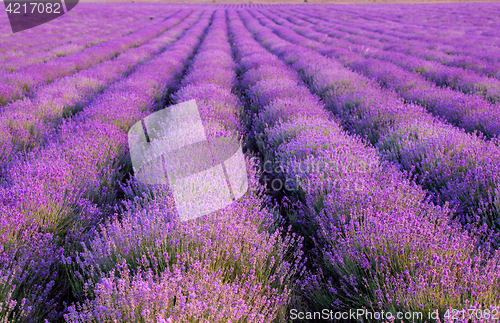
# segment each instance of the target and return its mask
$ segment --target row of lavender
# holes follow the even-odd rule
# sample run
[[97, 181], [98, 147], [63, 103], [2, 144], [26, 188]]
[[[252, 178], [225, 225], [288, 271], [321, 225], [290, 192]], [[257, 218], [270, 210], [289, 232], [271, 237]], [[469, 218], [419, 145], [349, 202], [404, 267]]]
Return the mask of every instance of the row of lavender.
[[[330, 108], [341, 116], [345, 125], [353, 132], [363, 135], [379, 148], [385, 158], [396, 161], [405, 169], [414, 174], [418, 183], [435, 194], [435, 201], [442, 203], [451, 202], [463, 224], [471, 230], [481, 228], [482, 234], [493, 235], [492, 241], [494, 245], [498, 244], [498, 233], [488, 231], [499, 231], [500, 227], [500, 172], [499, 167], [500, 149], [496, 140], [485, 142], [474, 134], [468, 134], [440, 121], [416, 106], [405, 104], [392, 93], [379, 88], [366, 79], [346, 69], [337, 61], [326, 58], [313, 51], [285, 42], [287, 50], [291, 52], [303, 52], [303, 58], [293, 57], [293, 61], [305, 62], [313, 57], [315, 62], [323, 68], [320, 74], [317, 67], [301, 68], [305, 79], [314, 91], [320, 95]], [[298, 44], [304, 44], [304, 38], [288, 28], [279, 26], [259, 15], [261, 21], [276, 32], [279, 36]], [[279, 38], [275, 35], [273, 39], [275, 47]]]
[[[355, 34], [361, 34], [390, 42], [399, 40], [399, 44], [392, 44], [402, 51], [412, 52], [423, 58], [437, 61], [446, 65], [469, 68], [483, 74], [498, 77], [499, 69], [497, 52], [498, 48], [498, 29], [499, 23], [496, 19], [495, 8], [498, 12], [498, 6], [489, 4], [477, 6], [465, 5], [461, 8], [455, 8], [455, 13], [446, 17], [447, 7], [432, 13], [412, 11], [411, 18], [404, 9], [398, 8], [398, 14], [390, 10], [383, 13], [364, 12], [363, 8], [351, 13], [340, 10], [333, 10], [329, 8], [328, 16], [337, 21], [349, 19], [350, 23], [339, 28]], [[436, 20], [432, 19], [432, 14], [438, 15], [442, 19]], [[389, 19], [399, 14], [403, 18]], [[352, 23], [361, 28], [352, 29]], [[405, 46], [401, 46], [401, 42], [405, 42]], [[484, 14], [488, 16], [485, 20]], [[414, 20], [410, 22], [408, 18]]]
[[[95, 298], [71, 307], [66, 319], [85, 322], [118, 319], [124, 321], [178, 319], [189, 320], [205, 318], [215, 322], [226, 322], [228, 317], [265, 323], [284, 316], [284, 307], [288, 300], [290, 276], [300, 268], [300, 247], [295, 253], [291, 248], [299, 243], [296, 239], [272, 228], [271, 214], [262, 210], [254, 180], [249, 194], [232, 206], [195, 225], [176, 221], [174, 201], [164, 193], [129, 181], [123, 189], [127, 195], [127, 209], [101, 226], [95, 226], [116, 197], [112, 181], [127, 172], [115, 161], [124, 157], [124, 137], [120, 130], [126, 130], [148, 110], [154, 109], [160, 97], [175, 87], [175, 82], [199, 42], [211, 14], [209, 10], [187, 34], [155, 58], [140, 66], [125, 79], [113, 85], [72, 119], [62, 124], [44, 146], [9, 164], [2, 187], [1, 195], [5, 213], [2, 222], [6, 228], [2, 232], [2, 290], [0, 312], [2, 319], [10, 321], [38, 320], [59, 315], [57, 306], [69, 283], [75, 296]], [[224, 30], [225, 16], [221, 10], [214, 21], [211, 34], [194, 60], [180, 90], [173, 97], [174, 102], [195, 98], [200, 102], [202, 114], [210, 135], [230, 134], [242, 128], [239, 124], [239, 101], [231, 92], [235, 77], [229, 44]], [[194, 20], [189, 18], [167, 32], [172, 38]], [[283, 258], [291, 255], [296, 259], [289, 263]], [[155, 196], [152, 200], [146, 197], [144, 190]], [[207, 65], [216, 56], [219, 63]], [[125, 299], [138, 302], [132, 307]], [[111, 268], [116, 268], [118, 276], [114, 277]], [[214, 291], [218, 291], [218, 298], [212, 298]], [[177, 23], [174, 15], [170, 23]], [[115, 297], [123, 297], [121, 303]]]
[[131, 33], [138, 29], [144, 24], [139, 17], [129, 17], [126, 19], [121, 19], [114, 24], [110, 24], [108, 28], [103, 28], [101, 20], [94, 22], [95, 26], [89, 23], [85, 27], [81, 26], [76, 28], [69, 26], [68, 36], [63, 38], [57, 34], [44, 36], [45, 42], [37, 46], [31, 39], [19, 39], [14, 42], [20, 48], [17, 50], [12, 50], [13, 44], [4, 44], [4, 46], [10, 50], [6, 52], [13, 57], [5, 57], [0, 64], [1, 73], [8, 73], [35, 63], [45, 62], [55, 57], [65, 56], [92, 45]]
[[[311, 94], [302, 82], [298, 74], [259, 45], [253, 37], [298, 70], [311, 87], [331, 85], [328, 90], [316, 91], [330, 109], [333, 100], [340, 104], [343, 98], [325, 98], [322, 94], [332, 94], [341, 87], [333, 87], [331, 81], [349, 75], [347, 71], [334, 73], [340, 66], [331, 62], [326, 62], [313, 53], [284, 41], [255, 21], [250, 14], [257, 14], [254, 10], [238, 12], [253, 35], [245, 27], [234, 12], [230, 12], [230, 24], [234, 33], [235, 46], [241, 55], [242, 83], [253, 113], [253, 134], [264, 159], [272, 163], [273, 175], [285, 183], [299, 183], [295, 194], [289, 194], [292, 202], [305, 203], [306, 208], [296, 214], [289, 214], [300, 230], [311, 233], [320, 246], [316, 257], [317, 271], [302, 280], [302, 286], [313, 307], [349, 310], [353, 308], [367, 308], [376, 311], [427, 311], [456, 307], [497, 309], [500, 284], [498, 253], [492, 256], [475, 249], [476, 241], [449, 219], [449, 209], [436, 207], [428, 202], [423, 191], [406, 179], [395, 167], [383, 162], [374, 148], [366, 147], [363, 141], [345, 134], [324, 109], [318, 98]], [[370, 126], [377, 129], [374, 120], [367, 120]], [[346, 85], [345, 78], [337, 80]], [[364, 121], [353, 117], [350, 121]], [[323, 276], [316, 273], [322, 268]]]
[[15, 157], [17, 151], [24, 151], [43, 144], [61, 121], [63, 117], [68, 117], [76, 113], [88, 104], [102, 91], [116, 82], [122, 80], [143, 62], [162, 51], [182, 30], [177, 28], [178, 34], [172, 32], [170, 28], [181, 22], [192, 11], [188, 9], [179, 11], [161, 25], [169, 32], [163, 31], [157, 36], [139, 46], [127, 49], [114, 58], [97, 64], [89, 68], [68, 76], [63, 77], [45, 86], [41, 86], [31, 97], [16, 101], [6, 106], [4, 112], [0, 117], [0, 155], [5, 163]]
[[[440, 86], [448, 86], [458, 91], [466, 93], [477, 93], [482, 95], [491, 102], [498, 102], [500, 97], [500, 80], [479, 75], [471, 71], [459, 67], [447, 66], [415, 56], [406, 54], [398, 50], [399, 46], [404, 40], [400, 39], [394, 42], [382, 42], [373, 36], [369, 36], [356, 35], [351, 32], [340, 31], [339, 29], [346, 25], [344, 21], [336, 21], [329, 17], [307, 12], [305, 16], [311, 16], [319, 19], [314, 19], [313, 23], [318, 25], [314, 28], [321, 32], [337, 38], [343, 38], [353, 43], [352, 49], [367, 56], [391, 62], [407, 70], [422, 74], [424, 77]], [[359, 26], [348, 28], [354, 30], [360, 30]]]
[[[438, 45], [436, 46], [453, 45], [449, 48], [452, 54], [458, 53], [462, 53], [468, 50], [472, 52], [482, 49], [485, 50], [485, 54], [494, 49], [491, 45], [496, 46], [500, 45], [500, 42], [494, 37], [499, 35], [497, 27], [500, 25], [497, 19], [500, 6], [490, 3], [473, 5], [469, 4], [455, 5], [439, 5], [432, 8], [417, 8], [410, 14], [403, 12], [409, 8], [399, 8], [399, 15], [397, 14], [387, 17], [387, 12], [378, 11], [378, 15], [374, 10], [369, 13], [365, 10], [364, 19], [373, 19], [374, 25], [381, 24], [385, 22], [389, 22], [395, 27], [393, 31], [388, 31], [391, 35], [404, 37], [410, 40], [417, 40]], [[470, 44], [476, 44], [478, 48], [470, 48]], [[356, 11], [359, 15], [360, 10]]]
[[[21, 57], [25, 58], [40, 51], [46, 51], [54, 47], [72, 42], [81, 36], [85, 35], [92, 38], [100, 34], [104, 35], [120, 26], [126, 26], [133, 27], [129, 24], [134, 21], [149, 20], [156, 18], [159, 13], [157, 6], [142, 5], [141, 10], [131, 11], [129, 6], [117, 4], [112, 8], [102, 4], [95, 3], [91, 5], [87, 4], [79, 4], [78, 9], [60, 17], [52, 23], [44, 24], [37, 27], [26, 30], [20, 33], [13, 33], [9, 30], [0, 34], [0, 60], [10, 58]], [[10, 28], [7, 21], [4, 21], [2, 16], [2, 27]], [[90, 34], [82, 33], [82, 32], [91, 31], [96, 34]], [[93, 41], [100, 41], [97, 37]]]
[[[6, 321], [39, 320], [59, 316], [61, 298], [68, 293], [68, 280], [61, 262], [73, 249], [78, 248], [78, 241], [91, 234], [93, 226], [110, 210], [100, 207], [114, 201], [116, 192], [114, 181], [120, 177], [120, 160], [124, 158], [126, 150], [126, 136], [124, 132], [136, 121], [160, 104], [165, 92], [174, 84], [188, 60], [209, 20], [211, 13], [206, 13], [199, 19], [200, 11], [168, 31], [170, 37], [165, 38], [166, 43], [174, 43], [153, 59], [138, 67], [126, 78], [110, 87], [73, 118], [62, 124], [44, 146], [11, 161], [5, 170], [0, 188], [1, 214], [2, 259], [0, 273], [2, 278], [1, 313]], [[178, 23], [178, 17], [172, 17], [173, 22]], [[187, 33], [186, 28], [195, 23]], [[180, 41], [175, 40], [184, 33]]]
[[[127, 34], [122, 30], [115, 31], [108, 40], [83, 49], [67, 56], [55, 57], [45, 62], [34, 63], [26, 66], [13, 72], [5, 72], [0, 75], [0, 104], [4, 104], [13, 100], [21, 99], [26, 94], [36, 91], [39, 87], [51, 82], [56, 79], [89, 67], [104, 60], [108, 60], [127, 49], [137, 46], [160, 34], [169, 26], [165, 24], [164, 19], [157, 19], [150, 24], [144, 20], [141, 26], [134, 27], [135, 32]], [[5, 110], [9, 110], [9, 106], [2, 108]]]
[[[447, 88], [438, 87], [418, 74], [406, 70], [390, 62], [372, 58], [357, 51], [352, 51], [353, 44], [345, 40], [327, 36], [323, 33], [317, 31], [313, 28], [317, 25], [301, 19], [292, 19], [295, 17], [286, 13], [281, 16], [264, 13], [274, 21], [303, 35], [302, 44], [327, 56], [336, 58], [346, 66], [355, 71], [375, 80], [384, 87], [394, 90], [408, 102], [413, 102], [423, 106], [436, 115], [444, 118], [449, 122], [470, 132], [479, 131], [489, 138], [500, 135], [500, 106], [491, 104], [480, 96], [461, 93]], [[302, 27], [297, 26], [300, 22]]]
[[[267, 322], [285, 320], [284, 311], [290, 293], [287, 287], [290, 278], [300, 267], [300, 249], [291, 255], [296, 259], [290, 263], [284, 258], [298, 241], [291, 236], [281, 237], [280, 231], [268, 230], [273, 216], [262, 208], [255, 180], [251, 178], [249, 190], [243, 197], [226, 208], [199, 219], [183, 222], [176, 221], [175, 203], [162, 187], [155, 192], [151, 200], [136, 202], [117, 220], [105, 224], [78, 256], [76, 270], [80, 285], [86, 284], [88, 300], [71, 307], [66, 318], [69, 322], [137, 321], [158, 322], [224, 322], [235, 321]], [[197, 54], [192, 61], [178, 91], [172, 95], [173, 103], [196, 99], [208, 140], [221, 136], [242, 136], [244, 132], [241, 102], [232, 92], [236, 80], [235, 67], [228, 39], [225, 10], [215, 11], [213, 20]], [[252, 173], [251, 165], [247, 162], [247, 170]], [[118, 275], [113, 271], [117, 266]]]

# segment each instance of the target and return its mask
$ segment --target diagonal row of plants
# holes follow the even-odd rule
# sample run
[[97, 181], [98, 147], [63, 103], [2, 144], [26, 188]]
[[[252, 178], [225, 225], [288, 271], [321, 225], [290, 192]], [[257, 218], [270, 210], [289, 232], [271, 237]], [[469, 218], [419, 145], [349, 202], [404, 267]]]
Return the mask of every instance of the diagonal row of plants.
[[[284, 40], [275, 35], [266, 41], [266, 46], [277, 46], [277, 40], [286, 45], [288, 52], [286, 57], [284, 50], [278, 53], [290, 63], [297, 63], [296, 67], [314, 92], [318, 94], [329, 108], [341, 117], [344, 126], [350, 131], [363, 136], [376, 146], [384, 158], [395, 161], [414, 176], [417, 182], [432, 193], [433, 198], [438, 204], [451, 203], [455, 211], [455, 215], [468, 230], [484, 237], [485, 241], [498, 245], [498, 231], [500, 227], [500, 205], [499, 168], [500, 148], [496, 140], [486, 142], [476, 135], [466, 133], [437, 119], [417, 106], [404, 103], [392, 93], [379, 88], [360, 75], [348, 70], [335, 60], [327, 58], [311, 50]], [[300, 43], [303, 39], [293, 31], [271, 23], [267, 26], [284, 38]], [[315, 59], [306, 65], [306, 57]], [[251, 11], [257, 16], [257, 11]]]
[[[135, 321], [175, 320], [181, 322], [226, 322], [230, 321], [253, 322], [284, 321], [284, 307], [288, 299], [290, 278], [300, 267], [300, 251], [291, 250], [299, 241], [293, 237], [272, 229], [272, 215], [262, 208], [262, 203], [252, 167], [247, 158], [246, 167], [250, 174], [249, 190], [243, 197], [225, 208], [198, 219], [184, 222], [178, 222], [175, 207], [176, 203], [166, 191], [166, 187], [152, 188], [153, 196], [131, 204], [120, 217], [101, 226], [77, 256], [73, 266], [75, 288], [88, 298], [71, 308], [65, 317], [68, 322]], [[207, 138], [213, 140], [220, 136], [244, 136], [242, 104], [232, 90], [236, 81], [235, 67], [228, 38], [225, 10], [217, 10], [197, 53], [192, 59], [178, 90], [171, 97], [172, 104], [196, 100]], [[212, 179], [206, 178], [198, 185], [202, 186]], [[291, 252], [292, 260], [284, 259]], [[141, 292], [145, 288], [149, 289], [147, 295]], [[132, 182], [132, 188], [140, 184]]]
[[[408, 54], [413, 54], [422, 58], [438, 62], [444, 65], [465, 68], [480, 74], [499, 78], [500, 64], [496, 50], [495, 45], [498, 36], [494, 31], [494, 26], [490, 27], [488, 33], [484, 36], [484, 25], [477, 29], [482, 35], [474, 35], [468, 26], [467, 34], [460, 37], [454, 37], [447, 39], [444, 35], [448, 29], [451, 36], [458, 27], [457, 21], [449, 22], [449, 28], [441, 23], [439, 27], [433, 26], [411, 25], [406, 22], [398, 22], [399, 30], [395, 31], [394, 24], [388, 29], [387, 22], [357, 19], [355, 24], [360, 28], [353, 28], [349, 25], [342, 24], [338, 16], [323, 15], [324, 19], [335, 24], [338, 29], [356, 35], [361, 35], [387, 42], [387, 46]], [[433, 37], [435, 29], [437, 35]], [[426, 32], [422, 33], [422, 27]]]
[[[303, 36], [301, 44], [319, 52], [325, 56], [335, 58], [353, 71], [360, 73], [377, 82], [383, 87], [393, 90], [410, 103], [416, 103], [423, 106], [438, 117], [442, 117], [449, 122], [470, 132], [479, 131], [489, 138], [500, 135], [500, 106], [491, 104], [480, 96], [461, 93], [448, 88], [437, 87], [420, 75], [403, 69], [389, 62], [366, 57], [351, 50], [352, 43], [341, 39], [327, 37], [323, 34], [312, 29], [314, 25], [307, 22], [307, 26], [299, 27], [285, 20], [290, 16], [285, 15], [281, 16], [271, 15], [270, 18], [275, 22], [283, 26], [284, 35], [288, 34], [288, 27]], [[300, 36], [295, 36], [295, 41], [299, 40]], [[266, 16], [271, 14], [264, 12]]]
[[[133, 32], [141, 28], [146, 21], [141, 15], [137, 14], [127, 19], [120, 19], [117, 23], [108, 25], [108, 28], [103, 28], [101, 17], [97, 17], [94, 25], [78, 26], [78, 28], [72, 24], [66, 24], [64, 25], [67, 30], [63, 35], [57, 33], [45, 35], [39, 39], [15, 37], [12, 43], [8, 43], [0, 45], [0, 51], [9, 47], [8, 57], [4, 57], [0, 64], [0, 69], [4, 72], [11, 72], [34, 63], [44, 62], [56, 57], [65, 56], [90, 46], [110, 40]], [[157, 17], [157, 20], [162, 20], [164, 17]], [[40, 41], [39, 45], [36, 41]]]
[[472, 71], [461, 68], [445, 66], [441, 64], [397, 51], [397, 48], [388, 46], [386, 51], [383, 49], [385, 44], [376, 39], [364, 36], [351, 34], [347, 32], [339, 31], [335, 25], [324, 21], [323, 17], [309, 13], [306, 15], [308, 20], [312, 14], [315, 19], [311, 21], [319, 24], [313, 29], [327, 34], [332, 37], [345, 39], [352, 43], [351, 48], [355, 51], [366, 56], [388, 61], [409, 71], [416, 72], [440, 86], [447, 86], [455, 90], [465, 93], [478, 93], [493, 103], [498, 103], [500, 96], [500, 80], [484, 76], [478, 75]]
[[17, 101], [9, 105], [6, 110], [0, 117], [0, 155], [4, 162], [12, 158], [16, 151], [23, 151], [38, 146], [42, 146], [45, 142], [57, 128], [63, 118], [72, 116], [95, 100], [99, 100], [99, 94], [107, 88], [112, 87], [114, 83], [122, 81], [139, 66], [143, 64], [160, 52], [174, 39], [180, 35], [189, 24], [191, 20], [183, 21], [190, 14], [191, 10], [182, 10], [164, 21], [166, 31], [139, 46], [125, 50], [113, 59], [99, 63], [86, 70], [82, 70], [75, 74], [61, 78], [38, 90], [32, 97]]
[[[3, 260], [0, 272], [2, 278], [0, 303], [15, 305], [2, 308], [1, 316], [10, 321], [22, 321], [27, 318], [49, 318], [58, 316], [57, 309], [60, 295], [65, 293], [65, 272], [60, 266], [60, 262], [72, 244], [63, 249], [64, 239], [76, 242], [87, 237], [90, 228], [101, 220], [104, 211], [98, 207], [115, 199], [114, 181], [121, 176], [120, 160], [126, 157], [126, 131], [134, 123], [147, 113], [156, 109], [183, 71], [191, 55], [196, 48], [213, 12], [202, 12], [196, 11], [183, 27], [172, 28], [172, 35], [182, 36], [177, 42], [175, 37], [170, 38], [171, 45], [153, 59], [135, 69], [128, 77], [109, 88], [95, 101], [76, 116], [61, 125], [56, 136], [43, 147], [10, 164], [0, 188]], [[178, 32], [186, 29], [189, 24], [193, 25], [182, 34]]]
[[[374, 148], [367, 147], [360, 138], [347, 135], [327, 114], [321, 102], [304, 87], [298, 74], [261, 47], [254, 50], [247, 63], [249, 79], [242, 81], [248, 85], [247, 94], [253, 103], [255, 132], [262, 155], [274, 165], [276, 176], [286, 182], [298, 183], [300, 200], [307, 206], [307, 212], [295, 215], [299, 226], [318, 228], [313, 237], [319, 244], [317, 262], [324, 275], [313, 275], [304, 279], [303, 286], [312, 304], [318, 309], [330, 308], [335, 309], [369, 308], [375, 310], [408, 311], [444, 309], [452, 303], [467, 307], [489, 307], [495, 305], [499, 284], [496, 274], [498, 256], [492, 258], [475, 248], [476, 241], [449, 220], [449, 210], [435, 206], [427, 201], [424, 191], [410, 181], [392, 165], [383, 162]], [[314, 75], [330, 76], [332, 63], [322, 64], [321, 59], [304, 50], [281, 39], [255, 21], [248, 11], [238, 10], [252, 36], [232, 10], [230, 18], [232, 29], [238, 32], [238, 42], [258, 45], [253, 36], [269, 49], [303, 73], [307, 73], [309, 67], [315, 66]], [[474, 294], [475, 304], [464, 303], [464, 299], [471, 299]], [[329, 109], [329, 100], [324, 103]], [[266, 62], [260, 67], [259, 61]]]
[[[62, 57], [56, 57], [44, 62], [34, 63], [10, 73], [1, 73], [0, 78], [1, 89], [0, 96], [0, 104], [5, 105], [10, 102], [20, 99], [33, 92], [36, 92], [39, 87], [47, 84], [59, 78], [76, 72], [79, 70], [88, 68], [100, 62], [114, 58], [128, 48], [136, 47], [159, 35], [169, 27], [169, 23], [164, 21], [160, 21], [150, 26], [145, 22], [136, 29], [133, 33], [122, 35], [113, 39], [88, 47], [69, 55]], [[3, 110], [8, 110], [10, 106], [6, 106]]]

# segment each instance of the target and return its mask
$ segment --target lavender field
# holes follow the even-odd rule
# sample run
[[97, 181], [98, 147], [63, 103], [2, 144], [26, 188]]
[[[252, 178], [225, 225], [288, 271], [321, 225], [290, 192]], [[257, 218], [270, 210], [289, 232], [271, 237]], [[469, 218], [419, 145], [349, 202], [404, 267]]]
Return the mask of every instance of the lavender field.
[[[0, 19], [0, 322], [264, 322], [500, 322], [500, 3], [401, 5], [264, 5], [81, 3], [71, 12], [47, 24], [13, 34], [5, 14]], [[237, 137], [243, 148], [249, 188], [244, 195], [226, 207], [189, 221], [181, 221], [169, 185], [147, 185], [135, 177], [127, 134], [133, 125], [154, 112], [195, 99], [208, 140], [223, 136]]]

